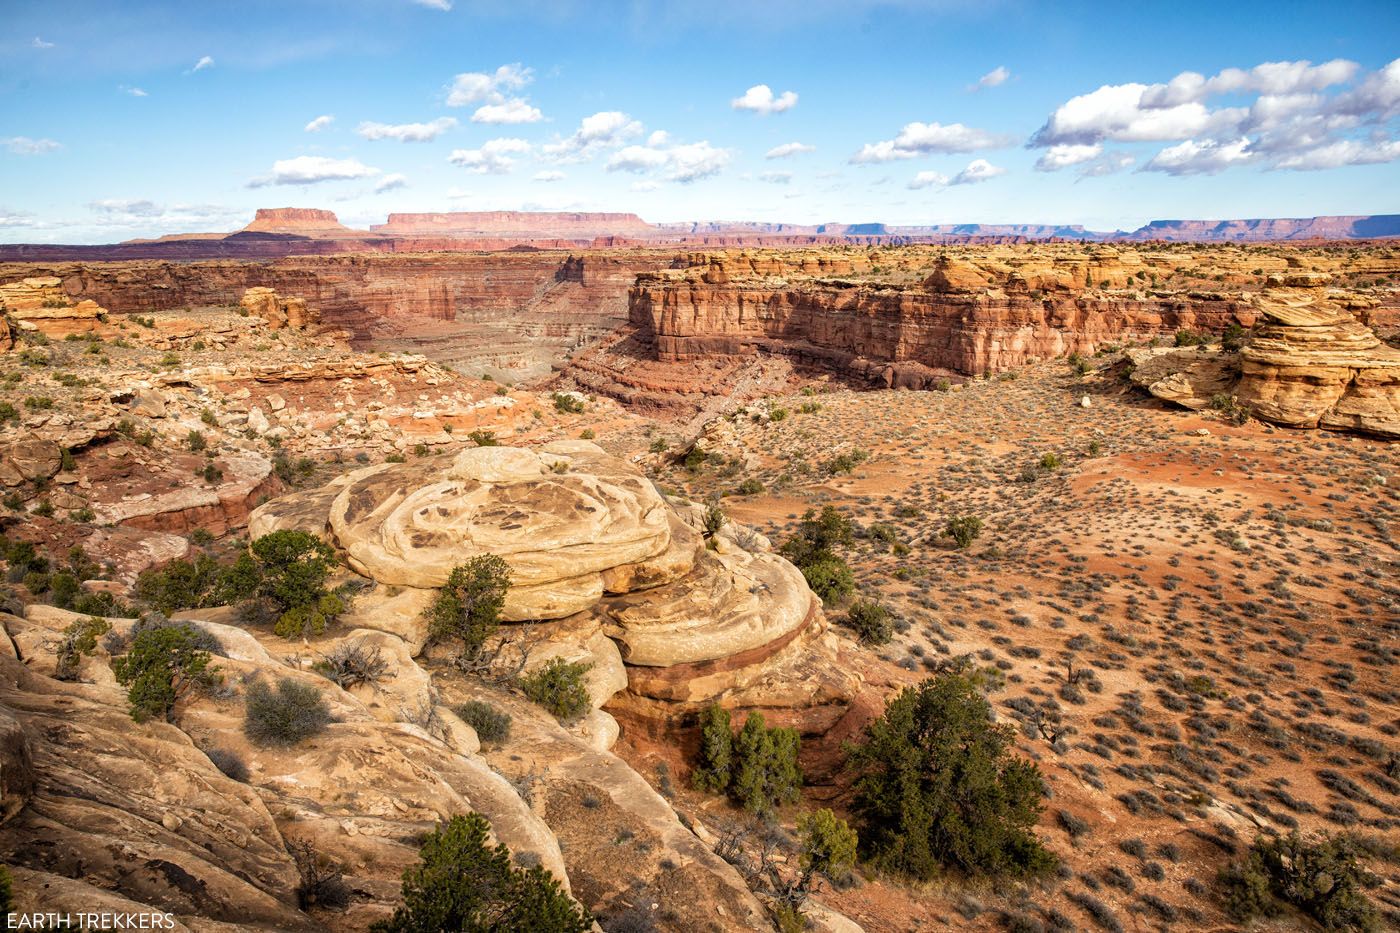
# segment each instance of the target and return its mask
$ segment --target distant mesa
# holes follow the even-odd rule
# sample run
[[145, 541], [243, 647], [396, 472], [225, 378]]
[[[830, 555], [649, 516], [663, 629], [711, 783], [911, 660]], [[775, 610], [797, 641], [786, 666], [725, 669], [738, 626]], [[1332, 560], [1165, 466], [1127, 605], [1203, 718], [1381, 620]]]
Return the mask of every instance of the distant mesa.
[[1400, 214], [1213, 220], [1155, 220], [1133, 231], [1091, 231], [1079, 225], [1037, 224], [975, 224], [896, 225], [878, 222], [804, 224], [746, 221], [649, 223], [634, 213], [509, 211], [394, 213], [366, 230], [345, 226], [332, 211], [313, 208], [259, 208], [251, 223], [232, 233], [185, 233], [99, 245], [37, 244], [0, 244], [0, 261], [260, 259], [359, 252], [410, 253], [545, 249], [562, 250], [673, 247], [729, 248], [863, 246], [892, 246], [918, 244], [1009, 244], [1062, 240], [1086, 242], [1199, 242], [1216, 243], [1344, 241], [1400, 237]]

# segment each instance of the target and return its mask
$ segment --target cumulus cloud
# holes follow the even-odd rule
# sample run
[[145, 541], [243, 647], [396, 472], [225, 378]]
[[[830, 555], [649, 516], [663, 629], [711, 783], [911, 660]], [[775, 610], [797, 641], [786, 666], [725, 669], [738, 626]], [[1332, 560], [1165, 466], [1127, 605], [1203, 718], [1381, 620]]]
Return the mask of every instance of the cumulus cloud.
[[386, 175], [377, 182], [374, 187], [374, 192], [377, 194], [391, 191], [401, 189], [407, 186], [407, 179], [405, 175], [396, 173]]
[[816, 147], [798, 142], [792, 142], [776, 146], [766, 152], [765, 159], [771, 159], [786, 158], [815, 151]]
[[516, 163], [512, 156], [528, 153], [532, 147], [526, 140], [517, 138], [497, 138], [484, 143], [480, 148], [472, 150], [462, 149], [454, 150], [448, 158], [449, 162], [476, 174], [508, 174]]
[[40, 36], [35, 36], [30, 43], [33, 48], [42, 50], [54, 48], [56, 43], [45, 41]]
[[1250, 140], [1242, 137], [1234, 141], [1226, 143], [1213, 140], [1197, 140], [1189, 139], [1160, 151], [1142, 167], [1142, 171], [1159, 172], [1174, 175], [1216, 174], [1230, 167], [1251, 161], [1256, 155], [1250, 151]]
[[1386, 163], [1400, 159], [1400, 140], [1383, 141], [1374, 143], [1348, 139], [1339, 140], [1279, 159], [1273, 167], [1279, 169], [1287, 169], [1303, 171], [1323, 170], [1347, 166]]
[[782, 171], [771, 171], [762, 173], [758, 176], [759, 180], [767, 183], [776, 184], [789, 184], [794, 177], [792, 172]]
[[976, 159], [971, 162], [948, 183], [952, 185], [963, 185], [980, 183], [1005, 174], [1007, 170], [1002, 167], [995, 166], [984, 159]]
[[979, 78], [977, 82], [969, 87], [970, 92], [997, 87], [1005, 83], [1011, 76], [1010, 71], [1003, 66], [999, 66]]
[[0, 208], [0, 228], [11, 227], [25, 227], [34, 226], [35, 222], [33, 216], [25, 212], [12, 211], [4, 208]]
[[306, 124], [304, 128], [304, 132], [319, 132], [328, 127], [333, 123], [335, 119], [333, 115], [322, 115], [315, 118]]
[[707, 140], [694, 143], [663, 147], [632, 145], [618, 150], [605, 164], [606, 171], [624, 171], [636, 173], [659, 173], [666, 180], [682, 183], [689, 183], [718, 174], [729, 162], [732, 156], [729, 150], [712, 146]]
[[[577, 162], [589, 160], [602, 151], [623, 145], [629, 140], [640, 136], [643, 131], [642, 124], [621, 111], [602, 111], [583, 118], [578, 129], [570, 136], [543, 145], [540, 149], [546, 158], [559, 162]], [[668, 138], [664, 132], [658, 131], [652, 134], [648, 141], [649, 146], [663, 146]]]
[[169, 231], [173, 229], [214, 229], [234, 223], [244, 216], [243, 211], [218, 205], [200, 204], [164, 204], [146, 199], [106, 198], [88, 202], [87, 206], [95, 216], [93, 220], [78, 224], [65, 224], [69, 226]]
[[47, 138], [36, 139], [25, 136], [14, 136], [0, 140], [0, 145], [4, 146], [11, 153], [21, 155], [41, 155], [51, 153], [63, 148], [61, 143]]
[[647, 141], [647, 146], [663, 146], [669, 142], [670, 136], [667, 131], [658, 129], [649, 134]]
[[451, 0], [413, 0], [414, 3], [420, 6], [445, 12], [450, 11], [453, 7]]
[[213, 67], [215, 63], [214, 59], [208, 55], [204, 55], [199, 59], [191, 69], [191, 73], [198, 72]]
[[523, 98], [511, 98], [499, 103], [486, 104], [478, 108], [471, 117], [471, 122], [486, 124], [518, 124], [540, 122], [543, 118], [543, 113]]
[[949, 179], [946, 175], [933, 171], [920, 171], [908, 182], [907, 187], [916, 190], [931, 187], [941, 187], [949, 184]]
[[948, 124], [912, 122], [905, 125], [894, 139], [865, 145], [849, 159], [853, 163], [875, 163], [914, 158], [935, 153], [964, 153], [987, 148], [996, 148], [1011, 144], [1009, 138], [980, 129], [969, 127], [959, 123]]
[[448, 130], [457, 126], [458, 121], [451, 117], [442, 117], [426, 123], [387, 124], [367, 121], [360, 124], [356, 131], [358, 135], [367, 140], [373, 141], [389, 139], [405, 142], [431, 142]]
[[565, 173], [557, 170], [545, 170], [536, 173], [532, 178], [533, 181], [550, 183], [564, 180], [566, 177]]
[[131, 87], [123, 85], [119, 86], [119, 90], [131, 96], [142, 98], [150, 96], [145, 90], [139, 87]]
[[786, 112], [797, 104], [798, 96], [795, 92], [789, 90], [776, 97], [770, 87], [764, 83], [749, 88], [743, 96], [732, 99], [731, 106], [737, 110], [744, 110], [764, 115]]
[[497, 102], [503, 100], [507, 91], [519, 90], [533, 81], [533, 69], [527, 68], [520, 63], [514, 63], [499, 66], [494, 73], [463, 73], [455, 76], [446, 101], [448, 106], [459, 107], [484, 101]]
[[[1108, 85], [1075, 97], [1055, 109], [1030, 140], [1029, 147], [1047, 149], [1035, 166], [1045, 172], [1081, 164], [1080, 175], [1108, 174], [1130, 164], [1122, 153], [1110, 158], [1086, 154], [1106, 142], [1171, 142], [1142, 165], [1142, 170], [1178, 175], [1213, 174], [1237, 166], [1254, 164], [1266, 169], [1317, 170], [1400, 159], [1389, 122], [1400, 115], [1400, 58], [1374, 72], [1363, 74], [1357, 62], [1339, 59], [1315, 65], [1307, 60], [1262, 63], [1250, 69], [1228, 68], [1211, 77], [1186, 71], [1165, 83]], [[1243, 105], [1211, 106], [1211, 98], [1223, 95], [1246, 98]]]
[[1136, 157], [1123, 152], [1107, 152], [1102, 155], [1082, 165], [1078, 172], [1080, 178], [1088, 178], [1101, 177], [1117, 173], [1126, 169], [1136, 163]]
[[367, 166], [353, 158], [340, 159], [318, 156], [302, 156], [274, 162], [272, 170], [269, 174], [250, 180], [247, 186], [253, 188], [270, 186], [314, 184], [329, 181], [365, 178], [381, 174], [381, 169]]
[[95, 212], [109, 216], [141, 217], [146, 218], [156, 216], [162, 213], [163, 208], [148, 199], [100, 199], [89, 202], [88, 207]]

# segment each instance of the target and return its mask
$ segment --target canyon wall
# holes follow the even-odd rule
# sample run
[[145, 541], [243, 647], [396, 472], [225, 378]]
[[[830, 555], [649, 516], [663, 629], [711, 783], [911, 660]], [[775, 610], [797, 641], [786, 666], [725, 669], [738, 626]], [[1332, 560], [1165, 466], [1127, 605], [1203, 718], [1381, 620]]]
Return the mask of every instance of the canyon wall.
[[268, 261], [34, 263], [0, 265], [0, 284], [39, 276], [56, 277], [68, 298], [93, 300], [114, 315], [237, 305], [248, 287], [269, 287], [279, 294], [301, 298], [324, 323], [351, 331], [356, 345], [420, 351], [441, 362], [484, 371], [511, 372], [517, 377], [540, 375], [571, 350], [612, 330], [626, 320], [627, 292], [638, 272], [670, 265], [674, 255], [660, 252], [575, 256], [557, 252], [525, 251], [479, 254], [299, 256]]

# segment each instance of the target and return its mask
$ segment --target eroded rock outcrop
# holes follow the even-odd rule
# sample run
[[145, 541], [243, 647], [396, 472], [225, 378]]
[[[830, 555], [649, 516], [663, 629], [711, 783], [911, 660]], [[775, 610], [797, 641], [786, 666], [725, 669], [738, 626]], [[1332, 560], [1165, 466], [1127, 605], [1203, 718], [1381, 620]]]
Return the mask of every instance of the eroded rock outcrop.
[[[12, 320], [20, 332], [36, 332], [52, 339], [91, 333], [97, 330], [106, 314], [105, 309], [89, 298], [74, 302], [61, 288], [61, 279], [53, 276], [34, 276], [0, 284], [0, 313]], [[11, 342], [8, 323], [0, 337], [0, 344], [7, 348]]]
[[281, 296], [274, 289], [266, 287], [254, 287], [245, 291], [239, 303], [242, 308], [267, 322], [270, 329], [277, 330], [284, 327], [294, 330], [303, 330], [318, 324], [320, 320], [319, 312], [308, 309], [305, 298]]
[[1287, 285], [1266, 289], [1252, 300], [1262, 319], [1237, 354], [1197, 348], [1174, 350], [1133, 350], [1128, 353], [1135, 366], [1130, 379], [1156, 396], [1198, 411], [1228, 397], [1259, 419], [1283, 426], [1357, 431], [1387, 437], [1400, 437], [1400, 351], [1383, 343], [1372, 330], [1356, 320], [1351, 311], [1368, 304], [1357, 296], [1326, 290], [1324, 277], [1280, 277]]

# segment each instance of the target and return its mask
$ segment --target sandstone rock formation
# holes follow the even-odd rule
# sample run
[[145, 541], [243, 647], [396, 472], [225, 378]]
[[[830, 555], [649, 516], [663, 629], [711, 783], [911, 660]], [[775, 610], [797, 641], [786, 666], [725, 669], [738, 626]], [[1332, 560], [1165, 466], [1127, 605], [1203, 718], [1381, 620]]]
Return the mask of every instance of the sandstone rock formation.
[[513, 581], [503, 614], [510, 621], [564, 620], [547, 631], [548, 644], [588, 653], [602, 676], [616, 655], [626, 666], [626, 680], [598, 692], [595, 701], [641, 720], [674, 722], [712, 702], [783, 710], [814, 733], [829, 727], [859, 687], [859, 677], [831, 663], [836, 654], [819, 603], [796, 568], [773, 552], [764, 537], [730, 522], [705, 543], [702, 508], [663, 498], [636, 468], [586, 441], [564, 441], [531, 450], [486, 446], [410, 464], [377, 465], [351, 472], [327, 487], [273, 499], [251, 514], [252, 534], [291, 527], [317, 534], [343, 550], [350, 567], [394, 591], [375, 594], [361, 624], [393, 631], [418, 649], [426, 642], [427, 590], [443, 585], [452, 568], [475, 555], [494, 554], [510, 564]]
[[[20, 332], [38, 332], [51, 339], [90, 333], [97, 329], [106, 311], [91, 299], [84, 299], [74, 303], [61, 288], [61, 279], [53, 276], [32, 276], [0, 284], [0, 313], [12, 320]], [[9, 345], [9, 328], [6, 324], [4, 344]]]
[[239, 303], [242, 308], [266, 321], [270, 329], [277, 330], [285, 327], [295, 330], [304, 330], [319, 323], [319, 313], [313, 310], [309, 312], [304, 298], [280, 296], [273, 288], [255, 287], [245, 291]]
[[1253, 300], [1262, 319], [1237, 355], [1198, 350], [1129, 350], [1135, 368], [1130, 379], [1156, 396], [1193, 409], [1202, 409], [1227, 396], [1262, 420], [1285, 426], [1357, 431], [1387, 437], [1400, 437], [1400, 351], [1381, 342], [1371, 329], [1358, 322], [1347, 307], [1357, 307], [1358, 297], [1327, 291], [1324, 282], [1291, 278], [1290, 282], [1307, 282], [1311, 287], [1284, 286], [1266, 289]]

